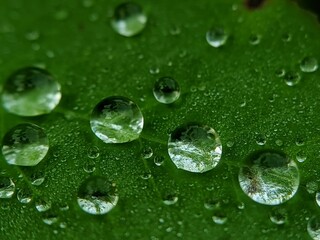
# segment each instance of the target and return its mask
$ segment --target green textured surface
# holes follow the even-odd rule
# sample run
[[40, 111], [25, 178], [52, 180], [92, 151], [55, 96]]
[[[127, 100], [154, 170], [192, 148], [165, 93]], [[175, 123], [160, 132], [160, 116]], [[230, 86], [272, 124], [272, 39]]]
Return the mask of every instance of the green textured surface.
[[[314, 194], [309, 194], [306, 189], [307, 183], [319, 181], [319, 124], [320, 98], [319, 71], [309, 74], [301, 73], [301, 82], [295, 87], [288, 87], [281, 78], [276, 77], [275, 71], [281, 68], [300, 72], [299, 63], [305, 56], [319, 57], [320, 29], [315, 17], [290, 2], [277, 0], [269, 1], [260, 9], [248, 12], [241, 1], [211, 0], [195, 1], [137, 1], [143, 6], [149, 17], [146, 29], [137, 37], [127, 38], [117, 35], [110, 26], [110, 17], [117, 1], [92, 1], [92, 6], [84, 7], [89, 1], [79, 1], [3, 0], [0, 9], [0, 82], [4, 81], [12, 72], [21, 67], [36, 65], [45, 66], [61, 84], [63, 97], [59, 106], [49, 115], [31, 118], [23, 118], [12, 115], [0, 109], [0, 137], [17, 123], [32, 122], [46, 129], [51, 147], [47, 156], [38, 166], [30, 168], [7, 166], [1, 155], [0, 167], [6, 169], [15, 180], [17, 187], [28, 185], [28, 176], [34, 172], [43, 172], [47, 178], [40, 187], [33, 187], [34, 200], [26, 205], [19, 203], [15, 196], [8, 200], [0, 200], [0, 239], [222, 239], [309, 239], [306, 229], [307, 219], [319, 211]], [[298, 164], [301, 178], [299, 191], [291, 200], [279, 207], [288, 211], [288, 222], [280, 227], [270, 221], [269, 214], [273, 207], [261, 205], [252, 201], [240, 189], [237, 178], [240, 165], [251, 152], [263, 148], [270, 148], [284, 151], [293, 159], [299, 150], [305, 151], [308, 160]], [[220, 163], [215, 169], [203, 174], [189, 173], [176, 169], [168, 157], [166, 143], [170, 132], [180, 125], [195, 120], [214, 128], [220, 135], [223, 146], [223, 155]], [[141, 139], [128, 144], [106, 145], [91, 132], [89, 121], [90, 112], [101, 99], [112, 95], [122, 95], [130, 98], [138, 104], [144, 114], [145, 124]], [[82, 169], [88, 159], [87, 150], [96, 145], [100, 150], [100, 155], [95, 161], [97, 170], [92, 174], [106, 176], [118, 185], [119, 201], [116, 207], [105, 216], [91, 216], [79, 209], [76, 200], [77, 190], [81, 183], [89, 174]], [[159, 76], [172, 76], [180, 83], [182, 94], [178, 102], [169, 106], [157, 103], [152, 94], [153, 83]], [[227, 44], [218, 50], [212, 47], [205, 41], [205, 32], [213, 26], [221, 26], [231, 34]], [[35, 210], [34, 203], [38, 199], [45, 198], [52, 202], [52, 211], [60, 217], [58, 222], [50, 227], [42, 222], [42, 215]], [[204, 208], [204, 202], [211, 197], [221, 202], [219, 210], [229, 218], [224, 225], [217, 225], [212, 220], [213, 211]], [[152, 146], [155, 156], [163, 156], [166, 161], [160, 168], [153, 163], [153, 159], [144, 160], [140, 157], [143, 146]], [[163, 195], [176, 193], [180, 199], [175, 205], [167, 206], [162, 201]], [[258, 34], [262, 36], [260, 44], [254, 46], [249, 44], [250, 34]], [[267, 135], [267, 142], [265, 146], [256, 145], [257, 134]], [[26, 39], [26, 34], [33, 31], [39, 32], [39, 38], [33, 41]], [[150, 171], [153, 177], [146, 181], [140, 177]], [[68, 211], [60, 211], [58, 207], [66, 203], [70, 206]], [[292, 34], [291, 42], [282, 41], [285, 34]], [[160, 73], [155, 75], [150, 74], [149, 69], [159, 68]], [[67, 13], [66, 18], [58, 20], [57, 15]], [[279, 138], [284, 144], [280, 148], [275, 142]], [[305, 142], [304, 146], [296, 146], [296, 140]], [[59, 221], [67, 224], [65, 229], [59, 227]], [[242, 210], [237, 207], [242, 201], [246, 207]], [[233, 3], [238, 5], [238, 10], [232, 10]], [[227, 142], [234, 142], [233, 147], [227, 147]], [[23, 173], [24, 178], [18, 178], [19, 173]], [[173, 34], [179, 28], [179, 34]]]

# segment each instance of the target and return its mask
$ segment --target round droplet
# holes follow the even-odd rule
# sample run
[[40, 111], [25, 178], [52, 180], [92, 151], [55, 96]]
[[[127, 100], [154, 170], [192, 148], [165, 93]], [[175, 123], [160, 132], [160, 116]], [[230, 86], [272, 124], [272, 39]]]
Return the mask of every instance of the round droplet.
[[162, 156], [155, 156], [154, 158], [154, 162], [156, 166], [162, 166], [164, 162], [164, 157]]
[[284, 75], [284, 79], [285, 83], [289, 86], [294, 86], [298, 84], [300, 82], [301, 78], [300, 74], [296, 72], [290, 71], [288, 72]]
[[20, 203], [26, 204], [31, 202], [32, 198], [32, 191], [28, 188], [24, 188], [20, 189], [17, 193], [17, 198]]
[[172, 205], [176, 203], [177, 203], [178, 199], [178, 196], [174, 193], [170, 193], [172, 194], [168, 194], [163, 197], [163, 203], [166, 205]]
[[94, 172], [96, 168], [95, 166], [95, 162], [92, 160], [88, 160], [90, 161], [86, 161], [83, 167], [84, 171], [88, 173], [90, 173]]
[[320, 238], [320, 216], [313, 216], [308, 222], [307, 226], [307, 230], [311, 238], [315, 240], [319, 240]]
[[48, 211], [51, 207], [51, 202], [47, 200], [43, 199], [40, 199], [35, 202], [35, 206], [38, 211], [39, 212], [43, 212]]
[[278, 68], [275, 72], [276, 76], [280, 78], [284, 76], [286, 73], [285, 69], [281, 68], [279, 70]]
[[174, 102], [179, 98], [180, 94], [180, 88], [176, 80], [170, 77], [161, 77], [155, 82], [153, 90], [153, 93], [155, 97], [158, 102], [166, 104], [170, 104]]
[[319, 207], [320, 207], [320, 193], [319, 191], [316, 195], [316, 202]]
[[256, 143], [261, 146], [265, 145], [267, 140], [266, 139], [265, 135], [263, 134], [258, 134], [256, 138]]
[[141, 132], [143, 127], [144, 120], [141, 112], [138, 106], [134, 102], [127, 98], [119, 96], [113, 96], [104, 99], [96, 105], [92, 113], [90, 122], [92, 130], [96, 136], [106, 143], [123, 143], [132, 141], [139, 138]]
[[214, 222], [215, 223], [220, 225], [225, 224], [227, 220], [227, 216], [223, 213], [219, 211], [220, 212], [215, 212], [213, 216], [212, 217], [212, 218]]
[[176, 167], [187, 171], [201, 173], [208, 171], [214, 168], [219, 162], [221, 158], [222, 151], [222, 147], [220, 139], [218, 135], [215, 130], [209, 127], [196, 124], [188, 124], [179, 127], [175, 129], [169, 138], [168, 145], [168, 152], [171, 159], [176, 166]]
[[284, 224], [287, 220], [288, 217], [287, 214], [286, 210], [281, 208], [282, 209], [273, 209], [270, 213], [270, 217], [269, 215], [271, 222], [272, 222], [278, 225], [280, 225]]
[[294, 196], [298, 189], [299, 185], [299, 173], [298, 168], [295, 162], [287, 157], [284, 153], [271, 150], [266, 150], [260, 151], [254, 153], [249, 156], [245, 165], [241, 169], [238, 176], [240, 185], [245, 194], [249, 196], [253, 200], [259, 203], [269, 205], [277, 205], [289, 200]]
[[297, 151], [296, 157], [297, 161], [302, 163], [303, 162], [307, 159], [307, 157], [304, 151], [302, 150], [298, 152]]
[[318, 183], [315, 181], [311, 181], [306, 184], [306, 189], [309, 194], [313, 194], [318, 191]]
[[261, 35], [253, 34], [251, 34], [249, 38], [249, 43], [252, 45], [258, 45], [260, 43], [261, 39]]
[[224, 29], [220, 28], [211, 28], [206, 34], [206, 39], [208, 43], [212, 46], [216, 48], [223, 46], [227, 42], [228, 36]]
[[315, 72], [318, 68], [318, 62], [316, 58], [312, 57], [305, 57], [305, 59], [304, 57], [300, 63], [300, 68], [302, 72], [311, 73], [311, 72]]
[[283, 146], [283, 141], [279, 139], [278, 139], [275, 141], [276, 145], [280, 147], [281, 146]]
[[89, 178], [81, 184], [78, 193], [78, 198], [77, 202], [82, 210], [90, 214], [96, 215], [100, 215], [105, 214], [111, 210], [115, 207], [118, 201], [118, 197], [117, 190], [115, 184], [111, 182], [107, 179], [103, 177], [94, 176]]
[[220, 207], [221, 203], [218, 199], [212, 198], [208, 199], [206, 199], [205, 203], [204, 201], [204, 206], [207, 210], [211, 210], [216, 209]]
[[34, 67], [28, 67], [19, 70], [13, 73], [7, 80], [4, 85], [3, 89], [2, 100], [4, 108], [11, 113], [22, 116], [36, 116], [49, 113], [57, 106], [61, 98], [60, 85], [46, 70]]
[[52, 225], [58, 222], [59, 218], [58, 217], [54, 212], [50, 211], [48, 212], [46, 212], [42, 214], [42, 219], [44, 223], [48, 225]]
[[111, 24], [114, 30], [119, 34], [123, 36], [130, 37], [138, 34], [145, 28], [147, 21], [147, 17], [143, 11], [140, 5], [134, 3], [128, 2], [127, 3], [123, 3], [119, 5], [115, 8], [113, 19], [112, 18]]
[[38, 126], [33, 124], [26, 123], [24, 124], [20, 124], [14, 127], [5, 134], [3, 141], [2, 152], [4, 157], [9, 164], [23, 166], [35, 166], [44, 158], [47, 153], [49, 149], [49, 142], [47, 137], [43, 129]]
[[87, 154], [89, 158], [93, 159], [98, 158], [100, 154], [99, 149], [97, 146], [92, 146], [94, 147], [90, 147], [88, 150]]
[[152, 157], [153, 155], [153, 151], [151, 147], [145, 147], [142, 151], [142, 156], [144, 159], [148, 159]]
[[31, 184], [35, 186], [39, 186], [44, 182], [45, 178], [45, 177], [44, 173], [40, 172], [35, 172], [37, 173], [33, 173], [30, 178]]
[[13, 195], [15, 191], [15, 185], [13, 181], [9, 178], [4, 176], [0, 176], [0, 198], [11, 198]]

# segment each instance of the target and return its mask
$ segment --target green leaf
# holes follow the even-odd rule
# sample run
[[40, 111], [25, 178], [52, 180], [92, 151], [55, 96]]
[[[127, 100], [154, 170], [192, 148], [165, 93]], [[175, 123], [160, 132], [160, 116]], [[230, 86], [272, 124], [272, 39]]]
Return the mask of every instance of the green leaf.
[[[138, 1], [148, 15], [148, 25], [139, 35], [129, 38], [118, 35], [111, 27], [110, 20], [113, 10], [120, 2], [93, 0], [76, 1], [4, 0], [0, 9], [0, 78], [2, 83], [13, 71], [26, 66], [43, 66], [62, 84], [62, 99], [59, 105], [51, 114], [29, 118], [15, 116], [0, 108], [0, 138], [17, 123], [30, 122], [45, 128], [50, 141], [50, 150], [45, 159], [35, 167], [18, 167], [7, 165], [2, 155], [0, 166], [14, 181], [17, 189], [32, 189], [34, 199], [28, 204], [20, 204], [15, 195], [10, 199], [0, 199], [0, 239], [7, 239], [231, 239], [308, 239], [307, 226], [308, 219], [319, 212], [315, 199], [319, 179], [320, 161], [318, 140], [320, 119], [319, 70], [313, 73], [300, 72], [300, 63], [307, 55], [319, 59], [320, 54], [319, 41], [320, 37], [319, 24], [313, 15], [289, 1], [266, 1], [260, 8], [248, 10], [243, 1], [210, 0], [196, 1]], [[242, 192], [238, 180], [239, 169], [249, 154], [260, 149], [271, 149], [282, 151], [295, 160], [297, 154], [303, 152], [307, 159], [298, 165], [300, 172], [300, 186], [297, 194], [288, 202], [276, 207], [257, 204]], [[223, 147], [222, 157], [219, 164], [213, 170], [200, 174], [191, 173], [177, 169], [168, 156], [167, 149], [168, 134], [181, 125], [195, 121], [214, 128], [220, 136]], [[143, 113], [145, 122], [142, 134], [138, 140], [124, 144], [105, 144], [92, 133], [89, 122], [91, 111], [101, 99], [115, 95], [125, 96], [137, 103]], [[79, 208], [76, 198], [79, 187], [91, 175], [104, 176], [113, 181], [118, 188], [119, 200], [115, 208], [104, 216], [89, 215]], [[179, 82], [181, 89], [180, 99], [172, 105], [165, 105], [155, 101], [152, 91], [154, 82], [161, 76], [172, 76]], [[205, 34], [212, 27], [223, 28], [229, 35], [226, 45], [214, 49], [206, 41]], [[298, 73], [302, 78], [296, 86], [288, 86], [282, 77], [277, 77], [276, 72], [282, 69]], [[288, 219], [284, 225], [276, 225], [270, 221], [270, 214], [279, 209], [286, 212]], [[90, 160], [87, 152], [99, 148], [99, 157], [93, 160], [96, 170], [90, 174], [83, 169]], [[42, 200], [52, 203], [49, 212], [39, 213], [34, 205]], [[151, 159], [142, 159], [141, 154], [148, 145], [153, 149], [154, 155]], [[45, 176], [45, 181], [39, 187], [30, 184], [34, 176]], [[171, 205], [164, 204], [163, 199], [177, 197], [178, 201]], [[222, 225], [214, 223], [213, 216], [228, 220]], [[164, 164], [158, 167], [153, 160], [164, 158]], [[267, 140], [262, 147], [255, 142], [261, 137]], [[254, 45], [249, 42], [261, 35], [260, 43]], [[51, 220], [52, 225], [44, 224], [43, 218]], [[209, 210], [204, 207], [205, 202], [214, 208]]]

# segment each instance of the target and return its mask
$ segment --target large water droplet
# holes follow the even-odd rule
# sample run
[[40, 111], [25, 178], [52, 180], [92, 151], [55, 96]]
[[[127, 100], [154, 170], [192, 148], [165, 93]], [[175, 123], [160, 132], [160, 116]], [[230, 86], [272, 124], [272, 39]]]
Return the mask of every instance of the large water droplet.
[[278, 205], [292, 198], [298, 189], [299, 183], [299, 173], [298, 168], [295, 162], [287, 157], [284, 153], [271, 150], [267, 150], [263, 151], [259, 151], [254, 153], [249, 156], [245, 165], [241, 169], [239, 173], [239, 179], [240, 185], [245, 194], [258, 203], [269, 205]]
[[318, 62], [316, 58], [312, 57], [305, 57], [305, 59], [304, 57], [300, 63], [300, 67], [301, 71], [309, 73], [316, 71], [318, 68]]
[[315, 240], [319, 240], [320, 238], [320, 217], [318, 216], [313, 216], [308, 222], [307, 226], [307, 230], [311, 238]]
[[209, 127], [196, 124], [188, 124], [176, 128], [170, 136], [168, 143], [168, 149], [169, 155], [175, 165], [179, 168], [187, 171], [200, 173], [208, 171], [214, 168], [219, 162], [221, 157], [222, 151], [222, 147], [220, 139], [218, 135], [215, 130]]
[[0, 178], [0, 198], [11, 198], [15, 191], [15, 186], [14, 182], [10, 178], [2, 176]]
[[44, 158], [47, 153], [49, 149], [49, 142], [47, 137], [43, 129], [38, 126], [33, 124], [26, 123], [24, 124], [20, 124], [8, 131], [4, 137], [3, 141], [2, 152], [6, 161], [10, 164], [24, 166], [32, 166], [36, 165]]
[[141, 112], [138, 106], [134, 102], [127, 98], [118, 96], [113, 96], [104, 99], [97, 104], [92, 112], [91, 118], [90, 122], [92, 130], [96, 136], [106, 143], [123, 143], [133, 141], [139, 137], [143, 127], [143, 117]]
[[2, 98], [3, 106], [10, 112], [17, 115], [24, 116], [35, 116], [43, 114], [50, 113], [57, 105], [61, 99], [60, 84], [52, 77], [50, 73], [43, 69], [38, 68], [34, 67], [28, 67], [19, 70], [13, 73], [7, 80], [4, 85], [3, 90]]
[[285, 83], [289, 86], [294, 86], [298, 84], [300, 82], [301, 78], [300, 74], [296, 72], [290, 71], [288, 72], [284, 75], [284, 79]]
[[206, 39], [209, 44], [214, 47], [217, 48], [222, 46], [225, 45], [226, 42], [228, 38], [228, 34], [223, 30], [225, 29], [219, 28], [211, 28], [206, 34]]
[[179, 98], [180, 94], [180, 88], [176, 80], [170, 77], [161, 77], [156, 81], [153, 89], [153, 93], [157, 101], [161, 102], [159, 103], [169, 104], [174, 102]]
[[78, 203], [81, 209], [86, 212], [90, 214], [98, 215], [105, 214], [111, 210], [115, 207], [118, 201], [118, 197], [117, 190], [115, 184], [111, 182], [107, 179], [103, 177], [94, 176], [89, 178], [81, 184], [78, 193]]
[[136, 35], [142, 31], [145, 27], [147, 22], [147, 17], [143, 11], [140, 5], [134, 3], [128, 2], [127, 3], [123, 3], [119, 5], [115, 8], [113, 19], [112, 18], [111, 24], [114, 30], [119, 34], [123, 36], [130, 37]]

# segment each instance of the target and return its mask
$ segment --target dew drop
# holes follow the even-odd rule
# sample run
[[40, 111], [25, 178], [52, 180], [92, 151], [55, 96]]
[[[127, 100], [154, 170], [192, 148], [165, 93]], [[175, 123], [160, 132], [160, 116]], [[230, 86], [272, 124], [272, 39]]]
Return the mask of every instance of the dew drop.
[[281, 68], [279, 70], [278, 68], [275, 72], [275, 75], [280, 78], [285, 76], [286, 72], [285, 69]]
[[245, 206], [244, 202], [239, 202], [237, 206], [237, 207], [239, 210], [243, 210], [245, 207]]
[[282, 40], [285, 42], [290, 42], [292, 39], [292, 35], [289, 33], [284, 33], [282, 36]]
[[13, 195], [15, 191], [15, 185], [13, 181], [9, 178], [4, 176], [0, 176], [0, 198], [11, 198]]
[[142, 179], [147, 180], [151, 178], [152, 176], [150, 172], [146, 172], [142, 174], [141, 177]]
[[160, 73], [160, 69], [157, 67], [152, 67], [149, 69], [149, 73], [153, 75], [159, 74]]
[[58, 217], [54, 212], [50, 211], [43, 213], [42, 218], [43, 222], [48, 225], [52, 225], [58, 222], [59, 218]]
[[77, 201], [81, 209], [86, 212], [90, 214], [96, 215], [100, 215], [105, 214], [114, 208], [117, 204], [118, 200], [118, 196], [117, 189], [114, 183], [110, 182], [107, 178], [94, 176], [89, 178], [82, 183], [79, 189]]
[[221, 158], [222, 151], [222, 147], [220, 139], [218, 135], [215, 130], [209, 127], [196, 124], [186, 124], [175, 129], [171, 134], [169, 138], [168, 145], [168, 152], [171, 159], [177, 168], [192, 172], [202, 173], [210, 170], [214, 168], [219, 162]]
[[161, 77], [155, 82], [153, 90], [153, 93], [155, 97], [158, 102], [166, 104], [170, 104], [174, 102], [179, 98], [180, 94], [180, 89], [179, 85], [176, 80], [170, 77]]
[[145, 28], [147, 21], [147, 17], [143, 11], [140, 5], [134, 3], [128, 2], [127, 3], [123, 3], [117, 6], [114, 11], [114, 15], [112, 19], [111, 24], [114, 30], [119, 34], [123, 36], [130, 37], [138, 34]]
[[39, 39], [40, 35], [38, 31], [33, 31], [29, 32], [25, 35], [26, 39], [30, 41], [34, 41], [38, 39]]
[[280, 147], [281, 146], [283, 146], [283, 141], [279, 139], [275, 141], [276, 145]]
[[284, 75], [284, 79], [285, 83], [289, 86], [294, 86], [298, 84], [300, 82], [301, 78], [300, 74], [296, 72], [290, 71], [288, 72]]
[[153, 155], [153, 151], [151, 147], [148, 146], [146, 147], [142, 150], [142, 156], [144, 159], [148, 159], [152, 157]]
[[315, 181], [311, 181], [306, 184], [306, 189], [309, 194], [313, 194], [318, 191], [318, 183]]
[[88, 173], [90, 173], [94, 172], [96, 168], [95, 166], [95, 162], [92, 160], [88, 160], [90, 161], [86, 161], [83, 167], [84, 171]]
[[35, 202], [35, 206], [38, 212], [43, 212], [48, 211], [51, 207], [51, 202], [47, 200], [43, 199], [39, 199]]
[[43, 129], [36, 125], [28, 123], [20, 124], [14, 127], [7, 132], [4, 137], [3, 141], [2, 152], [4, 157], [8, 164], [23, 166], [32, 166], [36, 165], [44, 158], [47, 153], [49, 149], [49, 142], [47, 137]]
[[296, 163], [288, 158], [284, 153], [272, 150], [256, 151], [249, 156], [245, 165], [241, 169], [238, 177], [241, 189], [253, 200], [259, 203], [267, 205], [277, 205], [289, 200], [294, 196], [298, 189], [299, 185], [299, 172]]
[[302, 150], [298, 152], [297, 151], [296, 157], [297, 161], [302, 163], [303, 162], [307, 159], [307, 157], [304, 151]]
[[265, 145], [267, 140], [266, 139], [265, 135], [263, 134], [258, 134], [256, 138], [256, 143], [261, 146], [264, 146]]
[[249, 43], [252, 45], [258, 45], [260, 43], [261, 39], [261, 35], [255, 34], [251, 34], [249, 38]]
[[227, 216], [225, 214], [220, 211], [219, 212], [215, 212], [213, 216], [212, 217], [213, 222], [220, 225], [225, 224], [227, 221]]
[[316, 193], [316, 202], [319, 207], [320, 207], [320, 192]]
[[312, 239], [317, 240], [319, 240], [320, 238], [320, 217], [318, 216], [314, 216], [308, 221], [307, 228], [308, 233]]
[[41, 172], [36, 172], [38, 173], [33, 173], [30, 178], [31, 184], [35, 186], [39, 186], [44, 182], [45, 178], [44, 174]]
[[208, 199], [206, 199], [204, 203], [204, 207], [208, 210], [212, 210], [220, 207], [221, 203], [218, 199], [212, 198]]
[[206, 34], [206, 39], [210, 46], [217, 48], [222, 46], [226, 44], [228, 37], [228, 36], [224, 29], [220, 28], [211, 28]]
[[154, 158], [154, 162], [156, 166], [162, 166], [164, 162], [164, 157], [162, 156], [155, 156]]
[[269, 215], [271, 222], [272, 222], [278, 225], [280, 225], [284, 224], [287, 220], [288, 217], [287, 214], [286, 210], [281, 208], [282, 209], [273, 209], [270, 213], [270, 217]]
[[138, 106], [134, 102], [127, 98], [119, 96], [113, 96], [104, 99], [97, 104], [92, 112], [90, 122], [92, 130], [96, 136], [106, 143], [123, 143], [132, 141], [139, 138], [141, 132], [143, 127], [144, 120], [141, 112]]
[[46, 70], [35, 67], [28, 67], [26, 68], [20, 69], [15, 72], [10, 76], [5, 83], [3, 89], [2, 100], [4, 108], [11, 113], [22, 116], [36, 116], [49, 113], [57, 106], [61, 98], [60, 85]]
[[87, 152], [88, 157], [92, 159], [98, 158], [100, 154], [99, 149], [97, 146], [92, 146], [94, 147], [90, 147]]
[[32, 200], [32, 195], [33, 197], [32, 191], [28, 188], [21, 188], [17, 193], [17, 198], [20, 203], [26, 204], [31, 202]]
[[304, 57], [300, 63], [300, 68], [302, 72], [311, 73], [311, 72], [315, 72], [318, 68], [318, 62], [316, 58], [312, 57], [305, 57], [305, 59]]
[[174, 193], [170, 194], [168, 194], [163, 197], [163, 203], [166, 205], [172, 205], [178, 202], [178, 196]]

